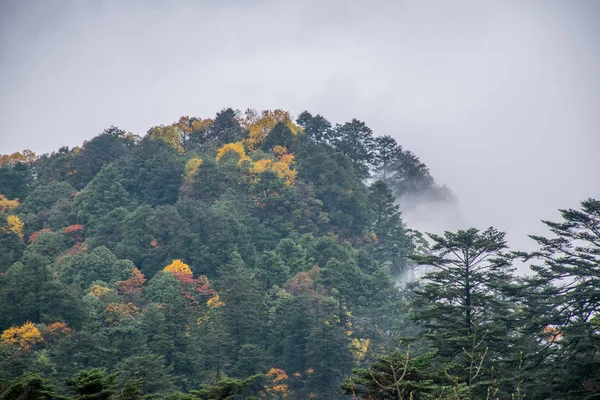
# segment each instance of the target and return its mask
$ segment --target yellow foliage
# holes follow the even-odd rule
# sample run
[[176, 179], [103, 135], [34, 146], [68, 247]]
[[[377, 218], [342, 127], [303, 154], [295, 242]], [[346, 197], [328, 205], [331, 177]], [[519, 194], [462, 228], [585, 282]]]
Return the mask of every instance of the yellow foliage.
[[189, 160], [188, 160], [185, 166], [185, 175], [186, 181], [190, 181], [197, 175], [199, 168], [202, 164], [203, 162], [204, 161], [198, 158], [193, 158]]
[[294, 162], [294, 156], [291, 154], [282, 154], [280, 157], [281, 162], [283, 162], [287, 164], [293, 164]]
[[266, 398], [282, 398], [287, 397], [288, 393], [288, 385], [284, 382], [288, 380], [288, 375], [284, 370], [276, 368], [272, 368], [266, 373], [267, 383], [264, 387], [266, 393], [268, 397]]
[[212, 309], [221, 307], [225, 306], [225, 302], [222, 300], [221, 300], [219, 295], [217, 294], [216, 294], [210, 298], [207, 302], [208, 307]]
[[22, 152], [16, 152], [12, 154], [6, 154], [0, 156], [0, 166], [12, 166], [20, 162], [25, 163], [31, 164], [35, 160], [37, 156], [33, 151], [29, 150], [25, 150]]
[[174, 148], [181, 153], [183, 152], [182, 139], [185, 133], [177, 123], [166, 126], [161, 125], [150, 129], [149, 136], [152, 141], [158, 139], [162, 140]]
[[8, 345], [15, 344], [19, 345], [19, 349], [28, 350], [35, 344], [42, 341], [41, 331], [31, 322], [27, 322], [19, 327], [17, 326], [9, 328], [2, 333], [1, 342]]
[[244, 145], [242, 142], [235, 142], [226, 144], [219, 149], [216, 156], [216, 160], [218, 163], [221, 159], [227, 152], [232, 151], [238, 154], [239, 158], [238, 165], [241, 165], [245, 160], [249, 160], [245, 152]]
[[274, 162], [271, 160], [265, 159], [261, 159], [252, 164], [250, 171], [253, 174], [257, 175], [267, 170], [274, 171], [278, 176], [278, 177], [284, 180], [286, 185], [290, 186], [294, 184], [297, 173], [295, 170], [291, 170], [288, 164], [282, 161]]
[[180, 273], [188, 275], [192, 275], [193, 274], [191, 270], [188, 265], [184, 263], [179, 259], [175, 260], [173, 260], [173, 262], [169, 265], [164, 268], [163, 271], [166, 272], [176, 273]]
[[90, 289], [89, 293], [96, 297], [100, 297], [110, 292], [110, 288], [95, 284]]
[[107, 322], [111, 324], [117, 324], [120, 319], [127, 315], [134, 316], [138, 315], [140, 310], [137, 306], [130, 302], [126, 304], [122, 303], [112, 303], [108, 304], [105, 310], [109, 315], [106, 319]]
[[293, 123], [291, 115], [289, 112], [280, 109], [272, 110], [264, 110], [260, 115], [254, 110], [250, 109], [246, 111], [246, 117], [244, 121], [245, 128], [248, 129], [249, 135], [248, 139], [246, 141], [250, 148], [255, 149], [264, 141], [268, 133], [279, 123], [284, 123], [295, 135], [301, 131], [300, 127]]
[[251, 173], [258, 174], [259, 174], [267, 170], [271, 170], [272, 169], [273, 161], [268, 159], [261, 159], [252, 164], [251, 168], [250, 169]]
[[273, 147], [273, 152], [278, 156], [284, 155], [284, 154], [288, 153], [288, 151], [286, 147], [279, 145], [277, 145]]
[[19, 206], [19, 199], [10, 200], [4, 196], [5, 195], [0, 194], [0, 212], [4, 212], [7, 213], [9, 212], [18, 206]]
[[359, 361], [364, 358], [369, 348], [370, 344], [370, 339], [362, 339], [354, 338], [351, 342], [351, 351], [355, 359]]
[[24, 223], [15, 215], [8, 215], [7, 219], [9, 230], [21, 238], [23, 238], [23, 233]]
[[191, 124], [192, 129], [195, 131], [205, 130], [211, 126], [214, 120], [210, 119], [194, 119]]

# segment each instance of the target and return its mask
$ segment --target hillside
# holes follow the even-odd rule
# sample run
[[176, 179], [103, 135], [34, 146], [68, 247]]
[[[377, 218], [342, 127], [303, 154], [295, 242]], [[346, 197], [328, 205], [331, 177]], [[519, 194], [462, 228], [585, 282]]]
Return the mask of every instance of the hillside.
[[[564, 275], [580, 274], [589, 283], [587, 268], [598, 261], [600, 206], [595, 199], [582, 203], [583, 211], [564, 211], [565, 225], [549, 225], [555, 233], [565, 232], [566, 242], [552, 244], [538, 236], [539, 254], [509, 253], [502, 231], [474, 229], [425, 238], [405, 225], [397, 202], [408, 198], [412, 204], [454, 201], [451, 191], [437, 184], [424, 163], [390, 136], [376, 136], [366, 124], [355, 119], [335, 126], [321, 116], [304, 112], [296, 118], [281, 110], [240, 112], [225, 108], [210, 119], [184, 117], [170, 125], [153, 127], [142, 137], [111, 127], [78, 147], [38, 156], [28, 151], [0, 157], [0, 388], [1, 398], [119, 398], [223, 399], [246, 398], [330, 399], [354, 396], [372, 399], [458, 399], [507, 398], [527, 392], [527, 398], [547, 398], [549, 391], [567, 397], [598, 394], [597, 360], [588, 352], [597, 349], [596, 303], [577, 279], [570, 291], [560, 291], [553, 283]], [[547, 261], [530, 280], [513, 276], [512, 260], [517, 256], [527, 259], [536, 256]], [[588, 241], [592, 250], [559, 248], [571, 239]], [[539, 385], [537, 371], [552, 372], [555, 386]], [[555, 261], [559, 251], [566, 251], [571, 259]], [[417, 271], [428, 273], [423, 281], [413, 281]], [[557, 362], [570, 366], [561, 372], [555, 368]], [[565, 383], [574, 370], [580, 378]], [[577, 340], [567, 353], [567, 340]], [[574, 235], [575, 227], [588, 235]]]

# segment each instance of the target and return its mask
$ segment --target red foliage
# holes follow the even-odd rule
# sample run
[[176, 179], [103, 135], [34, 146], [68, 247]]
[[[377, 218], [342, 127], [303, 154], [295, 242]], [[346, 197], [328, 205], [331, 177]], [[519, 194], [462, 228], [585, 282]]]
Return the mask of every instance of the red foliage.
[[203, 275], [196, 279], [191, 275], [183, 273], [172, 273], [183, 285], [184, 290], [190, 291], [210, 296], [216, 294], [209, 281], [207, 277]]
[[203, 275], [196, 279], [195, 280], [191, 274], [181, 273], [174, 272], [173, 275], [181, 284], [181, 291], [188, 301], [188, 308], [194, 311], [198, 310], [201, 304], [207, 300], [200, 301], [200, 298], [210, 298], [217, 294], [216, 292], [212, 287], [207, 277]]
[[83, 236], [83, 232], [85, 228], [84, 225], [79, 224], [75, 224], [67, 227], [63, 230], [64, 234], [69, 235], [73, 240], [77, 242], [82, 241]]
[[116, 282], [115, 284], [117, 288], [125, 298], [128, 301], [135, 303], [140, 299], [146, 279], [142, 272], [135, 267], [132, 270], [132, 277], [126, 280]]
[[29, 244], [34, 243], [37, 239], [40, 233], [45, 232], [51, 232], [51, 229], [45, 228], [43, 229], [42, 229], [32, 233], [29, 238], [28, 241]]
[[46, 341], [55, 343], [59, 341], [60, 339], [69, 337], [74, 331], [70, 328], [69, 328], [67, 323], [63, 322], [56, 322], [46, 326], [42, 331], [42, 336]]
[[69, 256], [73, 256], [77, 254], [83, 253], [87, 251], [87, 247], [82, 244], [83, 243], [77, 242], [70, 248], [61, 253], [57, 259], [56, 263], [61, 264], [64, 258]]
[[306, 272], [298, 272], [294, 278], [285, 284], [285, 289], [289, 292], [294, 295], [315, 294], [317, 291], [317, 278], [320, 272], [320, 268], [316, 265]]
[[63, 229], [65, 234], [69, 234], [75, 232], [79, 232], [84, 230], [84, 225], [80, 224], [73, 224], [75, 225], [71, 225]]

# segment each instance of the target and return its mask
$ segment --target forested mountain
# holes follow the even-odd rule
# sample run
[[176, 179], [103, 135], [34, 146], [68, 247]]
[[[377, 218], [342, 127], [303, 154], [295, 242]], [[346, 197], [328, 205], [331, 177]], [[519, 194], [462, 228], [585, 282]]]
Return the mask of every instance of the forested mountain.
[[[563, 222], [545, 222], [551, 232], [549, 238], [534, 236], [540, 251], [521, 253], [507, 249], [503, 231], [470, 229], [426, 237], [404, 225], [397, 200], [410, 196], [413, 201], [453, 201], [452, 192], [436, 183], [425, 164], [389, 136], [376, 136], [364, 122], [355, 120], [334, 126], [322, 116], [303, 112], [295, 119], [284, 110], [240, 112], [225, 108], [212, 119], [183, 117], [172, 125], [152, 127], [143, 138], [112, 127], [78, 147], [38, 156], [29, 151], [1, 156], [0, 165], [0, 399], [252, 399], [348, 399], [600, 399], [600, 370], [597, 357], [599, 320], [600, 200], [583, 200], [581, 210], [561, 210]], [[517, 256], [529, 261], [535, 273], [527, 278], [515, 277], [512, 263]]]

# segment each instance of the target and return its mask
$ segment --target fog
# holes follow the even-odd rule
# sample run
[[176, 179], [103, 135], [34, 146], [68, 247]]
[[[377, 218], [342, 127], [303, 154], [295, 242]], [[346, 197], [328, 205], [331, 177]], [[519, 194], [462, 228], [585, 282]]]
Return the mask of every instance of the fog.
[[507, 230], [510, 245], [523, 249], [532, 246], [526, 234], [546, 232], [539, 219], [558, 218], [557, 208], [577, 207], [581, 199], [600, 196], [600, 1], [372, 1], [366, 2], [306, 1], [102, 1], [9, 1], [0, 2], [0, 153], [7, 153], [28, 148], [42, 154], [64, 145], [75, 146], [112, 125], [143, 135], [152, 125], [172, 123], [182, 115], [210, 117], [224, 107], [265, 109], [282, 108], [297, 114], [305, 109], [339, 123], [354, 118], [362, 119], [378, 134], [389, 134], [427, 163], [437, 181], [450, 187], [459, 199], [458, 208], [426, 207], [405, 216], [410, 227], [436, 231], [472, 225]]

